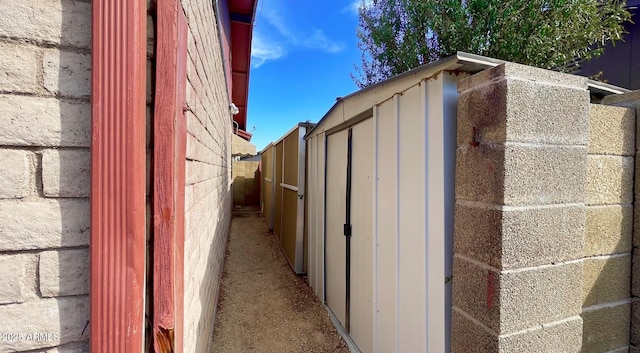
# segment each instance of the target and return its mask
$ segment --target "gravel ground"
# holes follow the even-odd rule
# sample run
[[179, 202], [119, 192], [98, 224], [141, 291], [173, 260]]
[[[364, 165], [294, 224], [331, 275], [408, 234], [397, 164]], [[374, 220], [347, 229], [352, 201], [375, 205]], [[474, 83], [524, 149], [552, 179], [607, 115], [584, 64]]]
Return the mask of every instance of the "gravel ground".
[[304, 280], [293, 273], [279, 246], [278, 240], [268, 232], [264, 217], [254, 208], [243, 208], [234, 212], [224, 269], [214, 333], [213, 346], [210, 352], [238, 353], [253, 352], [350, 352], [331, 322], [327, 312]]

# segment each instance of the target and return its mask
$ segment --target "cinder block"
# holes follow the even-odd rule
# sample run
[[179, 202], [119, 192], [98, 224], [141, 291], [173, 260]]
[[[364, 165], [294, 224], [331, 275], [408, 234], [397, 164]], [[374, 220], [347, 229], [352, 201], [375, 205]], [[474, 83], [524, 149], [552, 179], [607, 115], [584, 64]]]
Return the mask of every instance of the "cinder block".
[[89, 249], [74, 249], [68, 250], [45, 251], [40, 254], [39, 270], [40, 278], [39, 287], [43, 297], [50, 297], [89, 294]]
[[538, 146], [520, 145], [481, 145], [477, 147], [465, 146], [457, 148], [456, 169], [456, 199], [508, 205], [523, 205], [573, 203], [580, 203], [584, 201], [587, 156], [585, 147]]
[[617, 306], [601, 308], [597, 310], [585, 311], [581, 315], [583, 319], [583, 353], [597, 353], [606, 352], [623, 347], [628, 346], [630, 339], [630, 313], [631, 307], [629, 303], [625, 303]]
[[0, 145], [23, 146], [68, 147], [89, 147], [91, 138], [91, 108], [89, 103], [70, 102], [53, 98], [47, 98], [9, 95], [0, 95], [0, 114], [4, 117], [0, 122]]
[[456, 153], [455, 194], [456, 200], [478, 201], [495, 204], [502, 204], [504, 197], [504, 185], [505, 171], [504, 167], [505, 149], [503, 145], [481, 145], [477, 147], [465, 146], [458, 147]]
[[90, 179], [91, 157], [89, 149], [76, 149], [72, 150], [56, 149], [48, 149], [43, 152], [43, 170], [42, 174], [43, 182], [43, 190], [46, 197], [89, 197], [90, 193]]
[[609, 206], [589, 206], [586, 208], [587, 216], [586, 223], [585, 256], [614, 254], [631, 252], [632, 244], [633, 208], [631, 205], [611, 205]]
[[215, 174], [216, 172], [214, 166], [209, 164], [196, 161], [187, 160], [186, 162], [185, 181], [187, 185], [198, 183], [212, 178], [216, 176]]
[[22, 198], [28, 196], [31, 192], [31, 164], [34, 157], [32, 153], [28, 151], [22, 150], [0, 149], [0, 170], [3, 170], [0, 174], [0, 199]]
[[0, 200], [0, 251], [29, 250], [88, 245], [89, 237], [89, 200], [73, 199], [59, 199], [61, 200], [31, 201], [16, 201]]
[[81, 48], [90, 48], [91, 34], [91, 4], [83, 1], [65, 0], [46, 1], [36, 0], [3, 0], [0, 4], [0, 21], [3, 25], [0, 29], [0, 36], [26, 40], [30, 40], [47, 44], [59, 44]]
[[558, 322], [551, 323], [534, 329], [510, 335], [503, 336], [499, 338], [499, 353], [505, 353], [538, 352], [551, 353], [584, 353], [581, 349], [582, 344], [583, 320], [578, 316]]
[[581, 258], [583, 253], [585, 221], [585, 207], [578, 205], [551, 207], [536, 207], [518, 208], [508, 207], [494, 208], [470, 204], [458, 204], [455, 209], [454, 244], [454, 252], [477, 260], [497, 268], [509, 268], [528, 267], [559, 262]]
[[505, 149], [505, 165], [504, 204], [509, 205], [576, 203], [582, 203], [584, 199], [586, 172], [586, 162], [587, 156], [585, 147], [533, 147], [518, 145], [508, 145]]
[[458, 310], [454, 309], [452, 312], [451, 333], [451, 353], [494, 353], [498, 352], [498, 337], [473, 321], [461, 314]]
[[573, 262], [559, 265], [547, 266], [524, 270], [505, 271], [498, 273], [477, 266], [458, 257], [454, 257], [453, 272], [453, 305], [468, 313], [486, 326], [502, 334], [512, 333], [578, 315], [581, 310], [582, 286], [582, 262]]
[[548, 85], [540, 82], [517, 79], [503, 79], [461, 93], [458, 103], [458, 145], [468, 144], [472, 140], [474, 128], [479, 143], [514, 142], [545, 144], [586, 145], [588, 140], [589, 108], [589, 96], [586, 90], [555, 85]]
[[587, 90], [587, 78], [534, 67], [520, 64], [507, 62], [490, 69], [485, 70], [468, 78], [461, 80], [458, 86], [458, 91], [463, 92], [491, 81], [497, 81], [504, 77], [531, 81], [541, 84], [547, 84], [556, 85], [573, 88]]
[[0, 43], [0, 85], [3, 91], [9, 92], [32, 93], [36, 91], [36, 81], [37, 69], [36, 50], [32, 47], [10, 43]]
[[36, 274], [35, 270], [36, 256], [32, 254], [5, 254], [0, 256], [0, 272], [4, 274], [0, 279], [0, 304], [17, 303], [22, 303], [29, 294], [33, 292], [35, 285], [35, 278]]
[[89, 338], [89, 330], [85, 328], [89, 320], [89, 300], [88, 296], [69, 297], [44, 299], [17, 304], [0, 305], [0, 317], [12, 319], [10, 320], [0, 320], [0, 332], [20, 334], [24, 336], [28, 334], [42, 334], [42, 340], [28, 339], [2, 342], [3, 350], [10, 352], [23, 351], [41, 349], [73, 342], [84, 341]]
[[589, 138], [588, 149], [588, 154], [599, 154], [616, 155], [633, 156], [635, 149], [635, 110], [630, 108], [615, 107], [597, 104], [590, 104]]
[[615, 256], [617, 257], [604, 258], [600, 257], [596, 258], [585, 258], [583, 267], [584, 271], [583, 294], [583, 307], [630, 298], [631, 292], [630, 284], [631, 272], [631, 256]]
[[634, 162], [632, 157], [593, 155], [589, 155], [587, 159], [587, 178], [586, 182], [587, 202], [590, 205], [617, 204], [628, 204], [632, 203], [633, 199]]
[[91, 56], [88, 54], [84, 54], [54, 49], [46, 49], [44, 53], [43, 66], [44, 88], [51, 93], [57, 96], [68, 97], [88, 97], [91, 92]]

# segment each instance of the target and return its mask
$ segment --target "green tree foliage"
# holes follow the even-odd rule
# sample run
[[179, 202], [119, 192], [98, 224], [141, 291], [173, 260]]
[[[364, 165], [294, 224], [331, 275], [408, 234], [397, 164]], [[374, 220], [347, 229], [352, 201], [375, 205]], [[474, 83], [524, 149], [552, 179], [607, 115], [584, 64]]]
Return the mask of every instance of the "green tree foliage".
[[625, 1], [597, 0], [370, 0], [366, 4], [364, 0], [359, 12], [359, 26], [357, 34], [362, 55], [362, 66], [355, 71], [360, 77], [352, 76], [357, 85], [362, 88], [434, 60], [462, 51], [548, 69], [570, 70], [572, 65], [601, 55], [605, 42], [620, 40], [625, 32], [623, 24], [631, 17], [625, 6]]

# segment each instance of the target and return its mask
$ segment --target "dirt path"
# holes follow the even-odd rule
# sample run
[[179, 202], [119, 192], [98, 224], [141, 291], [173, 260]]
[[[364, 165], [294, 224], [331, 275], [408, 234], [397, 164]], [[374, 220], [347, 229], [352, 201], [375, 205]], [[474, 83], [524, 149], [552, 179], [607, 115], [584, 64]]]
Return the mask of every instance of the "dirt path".
[[349, 352], [348, 348], [333, 326], [325, 309], [304, 281], [292, 272], [274, 236], [269, 234], [263, 217], [258, 215], [257, 209], [243, 208], [234, 212], [224, 270], [213, 341], [213, 348], [210, 352], [238, 353], [253, 352]]

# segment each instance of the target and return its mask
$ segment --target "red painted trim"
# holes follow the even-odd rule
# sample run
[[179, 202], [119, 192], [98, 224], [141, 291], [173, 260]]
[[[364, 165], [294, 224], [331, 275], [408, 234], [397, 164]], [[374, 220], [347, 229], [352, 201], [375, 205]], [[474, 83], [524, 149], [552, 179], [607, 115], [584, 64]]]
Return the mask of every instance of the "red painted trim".
[[159, 352], [158, 333], [169, 328], [174, 330], [174, 352], [182, 352], [183, 345], [184, 277], [184, 205], [186, 142], [187, 131], [183, 108], [186, 103], [186, 73], [188, 28], [182, 7], [178, 0], [158, 0], [157, 5], [157, 28], [156, 83], [154, 121], [154, 248], [153, 328], [155, 349]]
[[252, 134], [241, 129], [238, 129], [237, 131], [237, 135], [248, 141], [250, 141], [252, 137]]
[[91, 325], [90, 336], [91, 352], [121, 353], [142, 351], [143, 337], [145, 248], [145, 120], [146, 0], [92, 0], [92, 136], [90, 274]]
[[231, 13], [238, 15], [243, 15], [252, 19], [250, 23], [231, 20], [230, 30], [231, 34], [232, 82], [231, 93], [232, 102], [239, 108], [240, 112], [233, 116], [233, 120], [239, 124], [240, 129], [246, 130], [249, 83], [250, 70], [251, 48], [253, 25], [253, 21], [255, 17], [256, 8], [258, 0], [236, 0], [229, 2], [229, 10], [230, 14], [223, 14], [228, 17]]
[[187, 65], [188, 27], [184, 13], [180, 12], [178, 18], [178, 80], [177, 87], [178, 107], [176, 127], [176, 198], [175, 202], [176, 208], [176, 240], [175, 251], [176, 255], [175, 278], [176, 301], [175, 306], [176, 340], [176, 348], [174, 352], [179, 353], [183, 352], [184, 322], [184, 252], [185, 230], [185, 202], [186, 168], [187, 128], [185, 113], [186, 103]]

